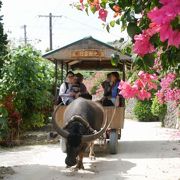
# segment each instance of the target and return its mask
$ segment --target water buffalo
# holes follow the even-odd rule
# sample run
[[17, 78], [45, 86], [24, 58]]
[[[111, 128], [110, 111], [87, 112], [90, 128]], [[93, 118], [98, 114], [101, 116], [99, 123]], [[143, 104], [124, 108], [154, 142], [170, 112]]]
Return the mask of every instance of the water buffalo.
[[[67, 156], [65, 160], [67, 167], [70, 167], [76, 165], [77, 170], [78, 169], [84, 169], [83, 164], [83, 155], [87, 147], [94, 144], [92, 142], [98, 138], [106, 131], [107, 125], [107, 118], [102, 106], [99, 104], [90, 100], [87, 100], [83, 98], [79, 98], [75, 100], [69, 105], [68, 105], [64, 113], [64, 124], [65, 124], [63, 128], [60, 128], [57, 123], [55, 117], [59, 107], [55, 110], [53, 118], [54, 126], [56, 130], [66, 141], [66, 150]], [[90, 151], [90, 155], [93, 155], [93, 149], [91, 146]], [[104, 121], [104, 126], [103, 124]]]

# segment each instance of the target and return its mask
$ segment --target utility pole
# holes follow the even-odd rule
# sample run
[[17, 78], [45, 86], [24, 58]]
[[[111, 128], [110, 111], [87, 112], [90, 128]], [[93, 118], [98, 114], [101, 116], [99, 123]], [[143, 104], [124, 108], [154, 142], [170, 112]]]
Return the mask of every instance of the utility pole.
[[26, 46], [27, 44], [27, 26], [25, 25], [23, 26], [24, 32], [24, 42]]
[[49, 18], [49, 36], [50, 50], [54, 49], [53, 48], [53, 44], [52, 31], [52, 27], [53, 29], [52, 24], [52, 18], [60, 18], [63, 16], [52, 15], [52, 13], [49, 13], [49, 15], [39, 15], [39, 17], [44, 17]]

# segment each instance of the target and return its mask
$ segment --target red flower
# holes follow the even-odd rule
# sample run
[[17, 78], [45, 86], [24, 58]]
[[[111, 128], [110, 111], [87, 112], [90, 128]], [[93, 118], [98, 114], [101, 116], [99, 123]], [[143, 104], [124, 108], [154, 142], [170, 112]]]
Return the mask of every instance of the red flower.
[[115, 5], [114, 4], [113, 9], [115, 12], [120, 12], [120, 10], [121, 10], [119, 5]]
[[99, 18], [103, 21], [105, 22], [107, 17], [108, 11], [104, 9], [100, 9], [99, 12], [99, 17], [97, 18]]

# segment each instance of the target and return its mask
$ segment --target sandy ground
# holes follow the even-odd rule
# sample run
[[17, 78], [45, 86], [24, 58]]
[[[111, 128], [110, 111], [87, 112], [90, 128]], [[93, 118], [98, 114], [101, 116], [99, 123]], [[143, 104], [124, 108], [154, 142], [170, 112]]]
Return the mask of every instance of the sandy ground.
[[115, 155], [111, 155], [106, 152], [97, 154], [96, 160], [91, 160], [85, 157], [84, 162], [85, 170], [81, 170], [77, 172], [73, 171], [73, 169], [66, 169], [64, 162], [65, 154], [61, 152], [59, 145], [28, 146], [11, 149], [0, 149], [0, 166], [10, 167], [14, 170], [15, 174], [8, 175], [3, 179], [10, 180], [77, 180], [81, 179], [110, 180], [163, 180], [180, 180], [180, 132], [172, 129], [160, 128], [160, 123], [155, 122], [151, 123], [142, 123], [126, 120], [121, 139], [119, 143], [119, 152]]

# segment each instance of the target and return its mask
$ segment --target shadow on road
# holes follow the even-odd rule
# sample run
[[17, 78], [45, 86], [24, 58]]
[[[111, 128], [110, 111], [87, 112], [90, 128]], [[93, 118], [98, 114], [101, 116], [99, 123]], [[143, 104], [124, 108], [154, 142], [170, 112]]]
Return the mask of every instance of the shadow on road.
[[65, 180], [69, 180], [74, 179], [72, 180], [87, 179], [91, 179], [102, 180], [100, 179], [108, 180], [113, 178], [114, 179], [123, 180], [127, 179], [126, 177], [127, 171], [134, 167], [137, 164], [127, 161], [116, 158], [108, 158], [108, 156], [103, 158], [98, 158], [97, 160], [93, 161], [88, 160], [84, 163], [85, 169], [86, 170], [82, 170], [76, 171], [72, 168], [68, 169], [65, 168], [65, 164], [64, 166], [52, 166], [35, 164], [29, 165], [14, 166], [12, 167], [15, 172], [13, 176], [9, 175], [5, 178], [8, 180], [41, 180], [39, 179], [48, 180], [57, 180], [61, 179]]

